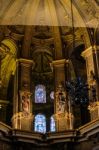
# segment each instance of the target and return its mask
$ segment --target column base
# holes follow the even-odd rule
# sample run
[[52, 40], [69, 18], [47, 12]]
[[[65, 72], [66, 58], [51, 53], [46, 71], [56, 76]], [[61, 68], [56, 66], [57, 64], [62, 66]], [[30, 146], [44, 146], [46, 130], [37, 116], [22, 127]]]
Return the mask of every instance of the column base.
[[33, 116], [30, 112], [30, 114], [24, 114], [23, 112], [19, 112], [19, 113], [14, 114], [12, 118], [12, 127], [15, 129], [25, 130], [32, 131], [33, 129]]
[[91, 103], [88, 107], [89, 111], [90, 111], [91, 121], [97, 119], [99, 116], [99, 101]]
[[56, 130], [57, 132], [61, 131], [65, 131], [71, 129], [73, 129], [73, 122], [74, 118], [72, 114], [70, 113], [58, 113], [60, 114], [56, 114], [52, 117], [54, 117], [56, 126]]

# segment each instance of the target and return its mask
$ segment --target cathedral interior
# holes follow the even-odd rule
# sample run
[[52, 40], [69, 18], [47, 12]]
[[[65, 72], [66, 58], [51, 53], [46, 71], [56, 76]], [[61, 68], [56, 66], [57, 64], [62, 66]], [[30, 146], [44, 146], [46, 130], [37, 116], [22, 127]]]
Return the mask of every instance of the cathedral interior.
[[39, 150], [37, 149], [46, 150], [99, 150], [99, 0], [0, 0], [0, 150]]

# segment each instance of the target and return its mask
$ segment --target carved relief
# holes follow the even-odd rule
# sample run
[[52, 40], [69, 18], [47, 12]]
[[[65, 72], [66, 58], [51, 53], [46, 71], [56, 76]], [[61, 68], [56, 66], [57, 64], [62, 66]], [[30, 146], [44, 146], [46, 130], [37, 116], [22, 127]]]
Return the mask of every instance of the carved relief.
[[66, 94], [64, 90], [64, 89], [61, 84], [57, 87], [57, 90], [55, 94], [56, 100], [56, 113], [64, 113], [65, 112], [66, 100]]
[[26, 91], [22, 91], [20, 92], [21, 104], [21, 109], [23, 113], [23, 114], [28, 115], [30, 112], [30, 93]]
[[80, 2], [78, 1], [76, 1], [76, 3], [78, 6], [80, 10], [84, 16], [86, 21], [86, 24], [88, 24], [88, 26], [96, 26], [97, 22], [98, 24], [99, 14], [98, 16], [99, 12], [99, 11], [97, 3], [94, 1], [88, 0], [84, 0]]

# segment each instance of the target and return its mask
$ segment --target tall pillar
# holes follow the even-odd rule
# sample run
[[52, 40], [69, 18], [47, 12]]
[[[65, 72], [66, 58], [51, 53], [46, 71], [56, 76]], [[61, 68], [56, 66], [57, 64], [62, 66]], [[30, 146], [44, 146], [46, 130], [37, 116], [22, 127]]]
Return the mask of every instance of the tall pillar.
[[7, 95], [7, 91], [9, 83], [9, 82], [11, 75], [14, 75], [15, 70], [15, 66], [17, 51], [18, 49], [16, 41], [11, 38], [12, 37], [9, 37], [5, 38], [2, 42], [1, 40], [0, 47], [0, 56], [1, 62], [0, 66], [1, 64], [1, 68], [0, 72], [1, 76], [0, 75], [1, 81], [0, 80], [1, 84], [1, 88], [0, 91], [3, 99], [6, 99]]
[[7, 116], [7, 111], [9, 106], [10, 106], [9, 104], [11, 103], [11, 99], [8, 100], [7, 97], [8, 97], [7, 95], [8, 91], [9, 83], [10, 80], [12, 75], [14, 75], [16, 66], [15, 63], [16, 65], [16, 57], [18, 48], [17, 46], [17, 42], [13, 39], [11, 38], [13, 37], [7, 37], [1, 41], [0, 44], [0, 109], [2, 116], [1, 121], [4, 121], [5, 123]]
[[99, 48], [95, 46], [91, 47], [90, 47], [83, 52], [82, 55], [85, 58], [86, 62], [87, 76], [87, 80], [89, 87], [90, 91], [89, 89], [89, 108], [91, 119], [92, 120], [97, 119], [95, 118], [99, 117]]
[[33, 66], [34, 65], [32, 60], [26, 59], [19, 59], [17, 63], [17, 68], [15, 80], [15, 84], [14, 101], [14, 113], [12, 119], [13, 128], [25, 130], [32, 130], [33, 126], [33, 122], [32, 107], [31, 90], [31, 83], [30, 85], [31, 81], [31, 70]]
[[66, 73], [68, 69], [68, 60], [63, 59], [61, 60], [56, 60], [52, 62], [53, 67], [54, 71], [55, 85], [55, 95], [54, 116], [53, 116], [55, 120], [56, 126], [56, 131], [64, 131], [70, 129], [74, 128], [73, 127], [72, 121], [73, 117], [73, 116], [69, 110], [69, 103], [67, 98], [65, 86], [64, 86], [67, 79], [66, 78]]

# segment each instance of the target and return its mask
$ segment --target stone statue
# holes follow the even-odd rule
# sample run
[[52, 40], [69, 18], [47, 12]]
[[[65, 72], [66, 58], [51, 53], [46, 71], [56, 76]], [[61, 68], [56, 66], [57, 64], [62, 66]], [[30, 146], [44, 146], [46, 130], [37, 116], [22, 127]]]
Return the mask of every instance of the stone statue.
[[22, 111], [28, 114], [30, 110], [30, 97], [28, 93], [26, 92], [24, 92], [22, 96]]

